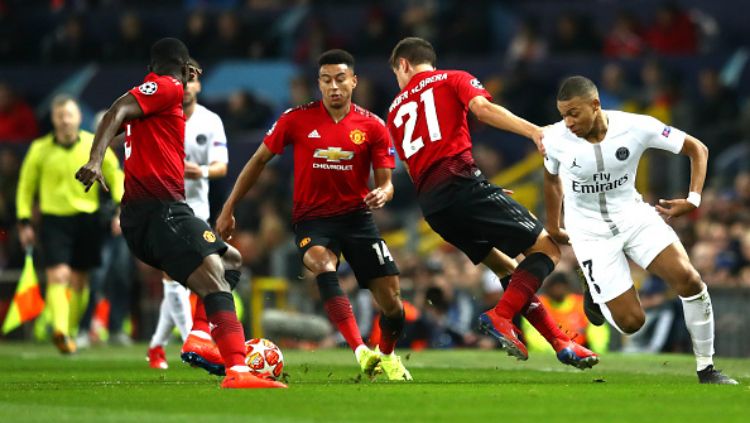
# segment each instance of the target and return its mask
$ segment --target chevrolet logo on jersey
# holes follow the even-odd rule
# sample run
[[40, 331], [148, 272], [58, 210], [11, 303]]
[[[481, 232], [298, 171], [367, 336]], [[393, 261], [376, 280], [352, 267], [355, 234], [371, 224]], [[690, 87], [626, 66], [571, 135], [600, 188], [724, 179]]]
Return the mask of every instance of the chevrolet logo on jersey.
[[325, 159], [329, 162], [339, 163], [343, 160], [351, 160], [354, 156], [354, 151], [342, 151], [342, 148], [338, 147], [330, 147], [326, 149], [316, 149], [314, 153], [315, 158]]

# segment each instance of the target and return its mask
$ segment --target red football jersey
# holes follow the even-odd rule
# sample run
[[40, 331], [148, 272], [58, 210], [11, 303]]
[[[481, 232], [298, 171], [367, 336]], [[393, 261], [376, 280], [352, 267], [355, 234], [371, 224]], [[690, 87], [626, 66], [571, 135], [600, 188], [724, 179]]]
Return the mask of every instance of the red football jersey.
[[340, 215], [365, 208], [364, 199], [369, 191], [370, 168], [395, 168], [395, 154], [383, 121], [372, 113], [352, 103], [350, 112], [337, 124], [330, 116], [321, 100], [287, 110], [277, 121], [267, 133], [264, 142], [271, 152], [280, 155], [287, 144], [294, 148], [294, 171], [293, 222]]
[[450, 70], [433, 70], [416, 74], [394, 100], [389, 108], [388, 121], [388, 128], [394, 142], [400, 158], [406, 162], [418, 193], [428, 192], [445, 183], [455, 176], [464, 177], [473, 173], [476, 168], [471, 153], [472, 148], [467, 119], [468, 105], [471, 99], [477, 96], [481, 96], [491, 99], [490, 95], [476, 78], [467, 72]]
[[144, 114], [142, 118], [127, 123], [124, 145], [125, 149], [124, 171], [125, 175], [125, 191], [122, 201], [124, 203], [143, 200], [180, 201], [184, 200], [184, 142], [185, 118], [182, 106], [183, 86], [181, 82], [171, 76], [165, 76], [149, 73], [142, 84], [128, 91], [138, 102]]

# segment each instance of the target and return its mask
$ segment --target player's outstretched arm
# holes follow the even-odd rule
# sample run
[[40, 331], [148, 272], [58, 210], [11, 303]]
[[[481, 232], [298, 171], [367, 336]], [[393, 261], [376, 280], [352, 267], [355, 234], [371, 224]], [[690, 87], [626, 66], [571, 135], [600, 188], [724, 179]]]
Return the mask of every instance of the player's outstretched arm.
[[505, 108], [490, 101], [486, 98], [482, 96], [476, 96], [469, 101], [469, 108], [474, 115], [481, 121], [502, 130], [508, 131], [531, 139], [535, 144], [540, 153], [544, 154], [544, 148], [542, 142], [543, 133], [541, 128], [514, 114]]
[[544, 171], [544, 189], [545, 209], [547, 220], [545, 227], [547, 231], [554, 240], [561, 244], [569, 244], [569, 239], [565, 230], [561, 228], [561, 216], [563, 193], [561, 180], [559, 176], [551, 173], [546, 169]]
[[118, 133], [124, 122], [136, 119], [142, 117], [144, 114], [134, 95], [127, 93], [117, 99], [104, 115], [97, 129], [90, 154], [89, 162], [78, 170], [75, 177], [86, 187], [86, 192], [90, 189], [94, 182], [98, 181], [107, 192], [108, 190], [101, 169], [103, 159], [107, 148]]
[[375, 188], [367, 194], [364, 200], [367, 205], [370, 209], [377, 209], [381, 208], [389, 201], [393, 198], [394, 190], [392, 183], [392, 169], [386, 168], [376, 168], [374, 172]]
[[199, 165], [193, 162], [185, 161], [185, 166], [184, 177], [188, 179], [199, 179], [203, 178], [212, 180], [221, 178], [225, 176], [228, 170], [227, 162], [216, 161], [212, 162], [208, 165]]
[[221, 213], [217, 219], [216, 226], [216, 230], [223, 239], [230, 240], [235, 227], [234, 209], [236, 205], [254, 185], [267, 164], [274, 156], [265, 144], [261, 143], [257, 150], [246, 164], [239, 175], [231, 192], [222, 209]]
[[709, 152], [707, 146], [695, 137], [686, 134], [685, 140], [682, 149], [680, 153], [689, 157], [691, 165], [690, 189], [688, 197], [684, 199], [659, 200], [659, 204], [655, 206], [656, 210], [663, 216], [668, 219], [672, 217], [677, 217], [688, 213], [697, 208], [700, 204], [702, 190], [705, 182]]

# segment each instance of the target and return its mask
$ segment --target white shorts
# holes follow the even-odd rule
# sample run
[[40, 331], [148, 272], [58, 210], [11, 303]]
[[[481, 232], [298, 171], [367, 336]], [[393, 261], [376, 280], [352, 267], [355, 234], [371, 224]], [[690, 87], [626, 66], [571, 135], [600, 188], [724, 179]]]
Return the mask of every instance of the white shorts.
[[629, 258], [642, 268], [646, 269], [659, 253], [679, 239], [673, 229], [663, 221], [655, 211], [651, 210], [647, 213], [643, 213], [638, 222], [616, 235], [576, 238], [574, 233], [570, 232], [572, 246], [580, 266], [586, 278], [593, 300], [597, 303], [605, 303], [616, 298], [631, 288], [633, 284], [627, 259]]

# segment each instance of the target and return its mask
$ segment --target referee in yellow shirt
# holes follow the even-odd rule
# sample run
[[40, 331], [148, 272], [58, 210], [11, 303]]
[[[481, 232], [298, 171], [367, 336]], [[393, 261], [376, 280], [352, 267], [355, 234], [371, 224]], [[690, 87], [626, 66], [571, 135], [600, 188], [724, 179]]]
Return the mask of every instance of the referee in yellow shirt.
[[[58, 96], [52, 102], [52, 115], [53, 131], [32, 142], [21, 167], [16, 199], [20, 242], [26, 249], [35, 243], [35, 233], [31, 224], [33, 201], [38, 194], [41, 216], [41, 235], [39, 243], [43, 253], [47, 281], [46, 300], [51, 315], [54, 334], [53, 341], [61, 352], [67, 354], [75, 352], [76, 348], [71, 335], [85, 309], [88, 298], [88, 272], [100, 264], [104, 228], [97, 213], [99, 206], [99, 190], [85, 191], [84, 187], [71, 176], [87, 161], [94, 137], [92, 133], [80, 129], [81, 113], [77, 102], [69, 96]], [[123, 193], [123, 176], [116, 155], [108, 149], [102, 167], [104, 177], [114, 201], [119, 204]]]

